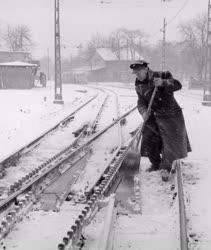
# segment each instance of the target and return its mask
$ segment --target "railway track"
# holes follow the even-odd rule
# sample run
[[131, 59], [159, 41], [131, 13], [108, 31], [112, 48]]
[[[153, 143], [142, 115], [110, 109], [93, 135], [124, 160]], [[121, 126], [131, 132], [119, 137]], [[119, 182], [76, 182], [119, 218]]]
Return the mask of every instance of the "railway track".
[[82, 243], [83, 246], [83, 238], [82, 233], [85, 226], [90, 223], [91, 220], [99, 208], [99, 202], [102, 198], [107, 196], [112, 191], [116, 189], [122, 178], [121, 167], [124, 160], [129, 150], [136, 142], [139, 137], [140, 130], [138, 130], [133, 138], [132, 138], [127, 147], [119, 147], [112, 157], [109, 163], [106, 167], [103, 173], [101, 174], [96, 182], [86, 190], [83, 199], [83, 203], [85, 200], [85, 207], [81, 208], [81, 212], [75, 220], [73, 224], [69, 226], [70, 230], [67, 231], [67, 235], [63, 237], [63, 243], [58, 243], [58, 249], [62, 250], [65, 249], [80, 249]]
[[[2, 248], [8, 246], [7, 235], [13, 230], [14, 226], [18, 226], [23, 218], [25, 220], [28, 213], [34, 206], [38, 210], [47, 210], [51, 209], [65, 215], [63, 222], [69, 218], [68, 226], [56, 234], [58, 245], [55, 244], [55, 240], [47, 247], [43, 241], [38, 248], [47, 250], [50, 249], [70, 250], [83, 249], [120, 249], [118, 248], [110, 248], [115, 238], [112, 233], [117, 213], [122, 213], [122, 209], [119, 211], [116, 205], [116, 197], [110, 193], [115, 193], [123, 179], [123, 175], [121, 166], [129, 150], [134, 147], [139, 139], [141, 127], [138, 129], [132, 139], [126, 142], [122, 146], [122, 141], [120, 121], [132, 114], [136, 107], [133, 108], [121, 116], [117, 110], [117, 118], [105, 128], [96, 133], [98, 125], [103, 115], [103, 110], [108, 99], [106, 96], [90, 130], [91, 138], [79, 145], [77, 140], [66, 152], [62, 152], [59, 156], [48, 163], [49, 165], [44, 171], [35, 173], [35, 177], [32, 182], [22, 185], [20, 189], [14, 192], [6, 199], [0, 203], [0, 207], [3, 217], [1, 220], [0, 233], [0, 239], [2, 243]], [[114, 128], [118, 133], [119, 140], [117, 144], [106, 158], [102, 171], [95, 176], [94, 180], [87, 185], [83, 181], [80, 188], [73, 189], [72, 185], [77, 182], [85, 165], [89, 166], [89, 162], [90, 157], [95, 157], [93, 152], [96, 152], [100, 144], [99, 140], [106, 141], [104, 136], [111, 137], [107, 135]], [[178, 190], [177, 192], [179, 203], [178, 223], [180, 220], [180, 249], [184, 250], [188, 249], [187, 232], [184, 199], [184, 195], [182, 187], [182, 178], [180, 166], [180, 162], [177, 162], [177, 184]], [[92, 221], [103, 209], [106, 210], [106, 220], [97, 248], [87, 246], [86, 231]], [[21, 242], [18, 249], [25, 249]], [[19, 225], [21, 228], [15, 230], [17, 232], [23, 228], [24, 233], [24, 226]], [[101, 159], [106, 156], [105, 152], [101, 154]], [[118, 108], [118, 99], [116, 95], [116, 105]], [[39, 218], [34, 217], [34, 220], [39, 222]], [[97, 164], [103, 165], [98, 159]], [[78, 138], [83, 135], [83, 130]], [[107, 196], [108, 202], [104, 201]], [[58, 191], [55, 196], [55, 190]], [[61, 220], [56, 222], [60, 224]], [[26, 244], [27, 247], [33, 247]], [[58, 178], [61, 181], [57, 182]], [[67, 217], [71, 215], [71, 218]]]
[[97, 95], [95, 95], [86, 102], [80, 106], [70, 114], [54, 126], [46, 131], [38, 137], [33, 140], [16, 151], [9, 155], [1, 159], [0, 166], [1, 166], [0, 170], [2, 171], [6, 168], [15, 163], [21, 156], [23, 154], [29, 151], [33, 148], [37, 146], [43, 138], [52, 132], [57, 129], [62, 125], [64, 125], [71, 121], [74, 117], [74, 115], [97, 97]]
[[[22, 185], [18, 191], [14, 192], [6, 199], [1, 202], [0, 206], [2, 210], [6, 210], [9, 211], [5, 214], [1, 224], [2, 226], [0, 229], [1, 239], [3, 239], [11, 229], [14, 224], [18, 221], [26, 207], [30, 207], [32, 202], [34, 202], [36, 192], [36, 196], [41, 191], [46, 187], [42, 187], [41, 190], [37, 190], [36, 186], [37, 187], [39, 183], [47, 182], [47, 179], [43, 179], [53, 171], [70, 158], [70, 156], [79, 155], [79, 152], [82, 152], [80, 157], [79, 157], [78, 161], [86, 155], [85, 149], [94, 141], [103, 134], [110, 128], [118, 123], [121, 119], [125, 117], [135, 110], [134, 108], [128, 112], [114, 121], [113, 123], [108, 126], [102, 131], [97, 134], [80, 147], [76, 149], [71, 152], [66, 152], [65, 156], [60, 155], [60, 159], [56, 162], [52, 161], [53, 162], [48, 162], [50, 165], [46, 171], [39, 175], [31, 182], [27, 183], [27, 185]], [[17, 204], [11, 206], [11, 210], [6, 209], [13, 201]], [[49, 183], [45, 183], [46, 185]]]
[[[73, 126], [74, 120], [74, 115], [78, 119], [82, 118], [78, 114], [86, 105], [90, 105], [92, 101], [97, 97], [95, 96], [82, 105], [67, 117], [60, 122], [52, 128], [29, 144], [20, 149], [19, 150], [2, 161], [1, 165], [4, 167], [4, 171], [8, 172], [5, 177], [1, 179], [1, 185], [0, 200], [2, 200], [10, 194], [19, 189], [26, 183], [32, 180], [34, 176], [36, 176], [38, 172], [42, 172], [52, 166], [53, 162], [57, 161], [60, 156], [66, 152], [68, 152], [78, 144], [84, 136], [86, 132], [93, 123], [85, 123], [81, 125], [77, 125], [77, 120]], [[17, 173], [17, 179], [15, 176], [12, 180], [11, 176], [14, 176], [14, 171], [18, 172]], [[19, 175], [22, 169], [22, 176]], [[101, 109], [101, 103], [97, 102], [100, 104], [100, 111]], [[57, 146], [61, 143], [61, 147]], [[95, 116], [98, 116], [99, 111]], [[83, 112], [81, 115], [83, 116]]]
[[[181, 167], [181, 162], [176, 160], [175, 165], [176, 170], [175, 181], [176, 188], [167, 194], [162, 194], [167, 196], [165, 198], [171, 200], [171, 196], [173, 195], [173, 200], [167, 210], [174, 210], [170, 212], [170, 218], [166, 215], [165, 204], [163, 203], [164, 212], [157, 211], [154, 215], [145, 209], [143, 203], [147, 201], [141, 197], [141, 203], [143, 207], [140, 214], [136, 214], [138, 212], [125, 209], [119, 203], [119, 194], [123, 192], [117, 190], [116, 194], [111, 195], [105, 200], [103, 205], [101, 205], [102, 201], [98, 198], [100, 210], [95, 216], [95, 220], [87, 227], [87, 222], [81, 225], [86, 229], [79, 229], [83, 234], [82, 243], [83, 247], [80, 248], [80, 244], [70, 246], [65, 237], [63, 238], [63, 242], [58, 245], [58, 249], [83, 249], [86, 250], [90, 249], [94, 250], [101, 249], [105, 250], [112, 249], [116, 250], [123, 249], [169, 249], [178, 249], [185, 250], [189, 249], [188, 238], [189, 238], [187, 221], [182, 180]], [[167, 190], [167, 187], [156, 187], [156, 185], [153, 187], [159, 189]], [[167, 225], [172, 222], [175, 223], [173, 229]], [[135, 191], [132, 190], [129, 195], [132, 197]], [[172, 182], [167, 186], [172, 188], [173, 184]], [[165, 197], [159, 196], [160, 200]], [[97, 228], [100, 232], [100, 233], [94, 229]], [[75, 228], [73, 226], [70, 231]], [[158, 229], [161, 232], [157, 232]], [[173, 231], [170, 233], [167, 231]], [[68, 232], [66, 238], [69, 235]], [[157, 184], [161, 185], [162, 183]]]
[[[90, 145], [91, 149], [88, 157], [87, 157], [89, 162], [86, 162], [86, 166], [83, 165], [85, 164], [78, 164], [81, 166], [78, 166], [77, 171], [79, 172], [80, 177], [81, 177], [85, 168], [89, 169], [89, 164], [90, 160], [92, 163], [91, 165], [93, 165], [95, 161], [95, 158], [99, 159], [99, 155], [102, 155], [102, 159], [106, 150], [102, 150], [102, 147], [94, 146], [99, 143], [97, 141], [93, 144], [95, 145]], [[64, 180], [59, 180], [64, 177], [59, 178], [54, 184], [49, 187], [51, 188], [44, 190], [45, 195], [47, 193], [51, 195], [54, 194], [57, 196], [61, 193], [60, 189], [65, 189], [64, 187], [66, 186]], [[95, 126], [95, 132], [99, 130], [99, 127], [102, 127], [102, 125], [106, 125], [104, 123], [103, 115], [104, 117], [104, 111], [103, 113], [101, 109], [99, 113], [100, 114], [94, 122]], [[121, 144], [121, 136], [119, 132], [120, 127], [118, 125], [119, 121], [118, 123], [117, 121], [116, 126], [114, 126], [102, 136], [106, 137], [110, 136], [106, 134], [112, 133], [113, 130], [118, 132], [116, 133], [114, 134], [119, 134], [118, 138], [120, 138], [116, 141], [120, 141], [119, 144]], [[111, 121], [113, 116], [117, 117], [118, 110], [116, 110], [112, 115], [110, 111]], [[108, 100], [106, 105], [113, 105], [113, 102], [108, 98], [105, 99]], [[71, 177], [72, 173], [69, 173], [69, 178], [67, 178], [67, 182], [71, 182], [69, 180]], [[103, 105], [102, 106], [104, 110], [105, 101]], [[87, 181], [91, 182], [90, 177]], [[116, 146], [114, 143], [114, 151]], [[82, 181], [86, 183], [86, 179]], [[118, 107], [118, 104], [114, 106]], [[72, 183], [76, 182], [76, 178], [75, 181], [71, 183]], [[81, 191], [82, 190], [78, 190], [77, 192]], [[68, 194], [67, 190], [65, 193]], [[103, 140], [99, 138], [98, 140]], [[102, 166], [103, 164], [103, 159], [102, 161]], [[115, 101], [117, 101], [116, 99], [115, 97]], [[63, 186], [63, 188], [60, 187]]]

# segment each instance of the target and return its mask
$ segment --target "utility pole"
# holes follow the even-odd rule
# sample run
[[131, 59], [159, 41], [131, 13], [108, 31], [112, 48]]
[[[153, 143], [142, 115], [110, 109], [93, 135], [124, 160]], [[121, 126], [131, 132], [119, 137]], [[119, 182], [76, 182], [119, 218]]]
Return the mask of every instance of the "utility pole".
[[162, 33], [163, 33], [162, 48], [162, 71], [164, 71], [166, 67], [166, 21], [164, 17], [163, 26]]
[[205, 66], [204, 75], [203, 98], [202, 104], [211, 106], [211, 4], [210, 0], [208, 0], [208, 6], [207, 25], [207, 34], [206, 41], [205, 60]]
[[[164, 16], [163, 22], [163, 26], [162, 30], [161, 30], [163, 34], [162, 45], [162, 58], [161, 67], [162, 71], [165, 71], [166, 69], [166, 30], [167, 22], [166, 24], [166, 19]], [[160, 0], [163, 2], [164, 6], [166, 2], [170, 2], [172, 0]], [[163, 10], [164, 12], [166, 11], [164, 10]]]
[[61, 0], [55, 0], [55, 96], [54, 103], [58, 104], [62, 104], [64, 103], [62, 99], [62, 87], [61, 70], [61, 56], [60, 37], [60, 27], [59, 14], [60, 16], [59, 9], [59, 1]]
[[210, 55], [211, 57], [211, 15], [210, 17], [211, 11], [211, 7], [210, 0], [208, 0], [208, 8], [207, 25], [207, 30], [206, 45], [205, 62], [205, 79], [206, 83], [210, 83], [211, 81], [211, 60]]
[[49, 59], [50, 61], [49, 56], [49, 48], [47, 48], [47, 76], [48, 80], [50, 80], [50, 76], [49, 67]]

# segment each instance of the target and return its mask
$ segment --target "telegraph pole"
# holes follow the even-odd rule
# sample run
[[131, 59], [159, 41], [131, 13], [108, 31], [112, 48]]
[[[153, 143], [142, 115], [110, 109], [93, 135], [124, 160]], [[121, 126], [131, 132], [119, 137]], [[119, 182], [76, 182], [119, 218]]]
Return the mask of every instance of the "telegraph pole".
[[211, 57], [210, 59], [211, 53], [211, 5], [210, 0], [208, 0], [208, 7], [207, 24], [207, 30], [206, 45], [205, 62], [205, 82], [207, 83], [211, 83]]
[[50, 80], [50, 76], [49, 65], [49, 59], [50, 61], [49, 54], [49, 48], [47, 48], [47, 74], [48, 80]]
[[162, 32], [163, 34], [162, 49], [162, 71], [164, 71], [166, 67], [166, 21], [164, 17], [163, 26]]
[[208, 5], [207, 24], [207, 33], [206, 42], [205, 61], [204, 80], [204, 88], [203, 99], [202, 104], [211, 106], [211, 1], [209, 0], [208, 1]]
[[62, 104], [64, 103], [62, 99], [62, 87], [61, 70], [61, 56], [60, 37], [60, 30], [59, 11], [59, 1], [61, 0], [55, 0], [55, 96], [54, 103], [58, 104]]

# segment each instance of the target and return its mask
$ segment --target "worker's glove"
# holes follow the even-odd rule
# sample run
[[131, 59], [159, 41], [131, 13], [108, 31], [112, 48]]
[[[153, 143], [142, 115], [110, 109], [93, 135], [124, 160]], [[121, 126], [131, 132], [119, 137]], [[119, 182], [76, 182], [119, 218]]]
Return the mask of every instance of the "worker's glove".
[[163, 86], [163, 79], [161, 78], [155, 77], [153, 80], [155, 86], [158, 87]]
[[171, 78], [166, 80], [166, 84], [169, 86], [170, 84], [170, 86], [173, 85], [174, 85], [174, 79]]
[[149, 113], [146, 112], [142, 113], [142, 117], [145, 122], [148, 118], [148, 114]]

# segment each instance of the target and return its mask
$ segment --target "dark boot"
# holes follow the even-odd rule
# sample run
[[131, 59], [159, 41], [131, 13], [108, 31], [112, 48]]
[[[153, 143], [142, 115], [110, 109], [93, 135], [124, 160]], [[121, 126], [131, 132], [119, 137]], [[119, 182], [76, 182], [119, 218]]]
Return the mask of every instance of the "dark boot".
[[161, 173], [160, 171], [162, 181], [166, 182], [169, 181], [170, 173], [169, 171], [165, 169], [161, 169]]
[[171, 170], [172, 166], [172, 163], [168, 162], [169, 163], [165, 162], [166, 163], [162, 162], [161, 165], [161, 170], [160, 174], [161, 172], [161, 177], [162, 181], [166, 181], [165, 182], [169, 180]]
[[149, 168], [146, 169], [146, 172], [158, 171], [159, 169], [159, 164], [151, 164]]

